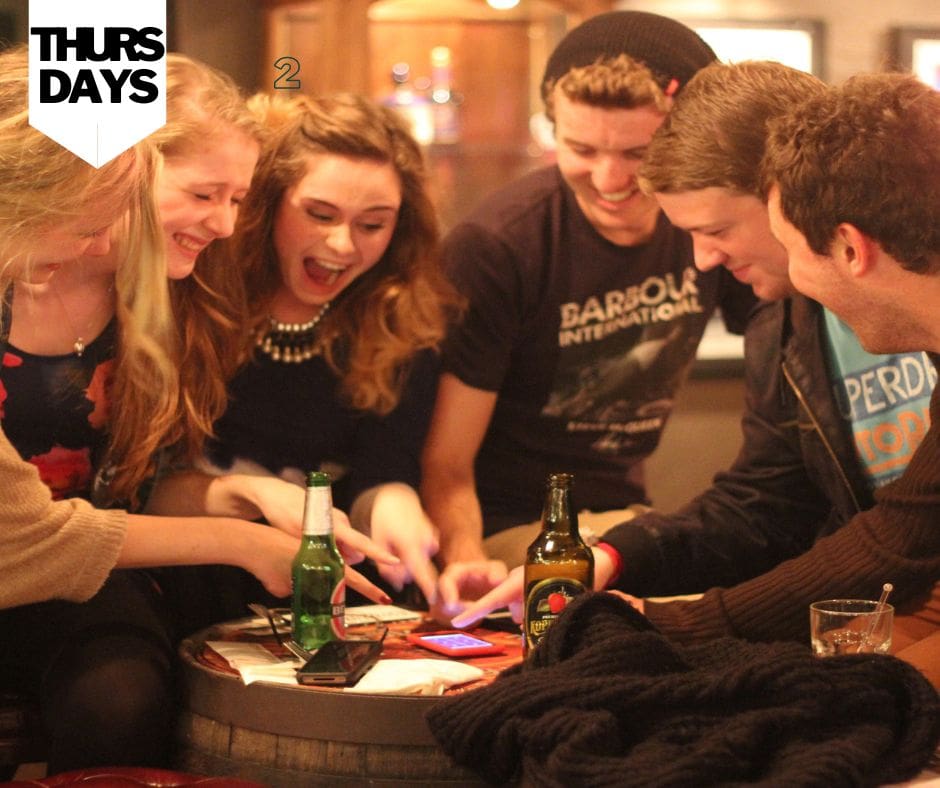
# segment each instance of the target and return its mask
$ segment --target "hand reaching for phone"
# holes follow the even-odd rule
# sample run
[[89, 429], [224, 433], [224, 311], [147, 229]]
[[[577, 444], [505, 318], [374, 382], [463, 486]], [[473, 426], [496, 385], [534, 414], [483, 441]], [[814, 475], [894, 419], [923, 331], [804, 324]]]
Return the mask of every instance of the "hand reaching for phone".
[[[477, 600], [465, 605], [463, 610], [451, 619], [451, 625], [458, 628], [465, 628], [473, 625], [493, 611], [507, 606], [514, 621], [521, 624], [523, 612], [524, 567], [519, 566], [512, 570], [503, 580]], [[505, 573], [505, 564], [502, 569]]]

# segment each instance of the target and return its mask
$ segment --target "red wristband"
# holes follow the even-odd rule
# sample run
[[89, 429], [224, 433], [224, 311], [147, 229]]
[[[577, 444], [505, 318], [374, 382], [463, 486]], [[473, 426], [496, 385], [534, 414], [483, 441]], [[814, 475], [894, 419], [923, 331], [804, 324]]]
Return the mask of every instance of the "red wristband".
[[610, 557], [614, 564], [614, 572], [605, 584], [604, 589], [610, 588], [618, 579], [623, 569], [623, 561], [621, 556], [617, 550], [610, 544], [601, 541], [594, 546], [603, 551]]

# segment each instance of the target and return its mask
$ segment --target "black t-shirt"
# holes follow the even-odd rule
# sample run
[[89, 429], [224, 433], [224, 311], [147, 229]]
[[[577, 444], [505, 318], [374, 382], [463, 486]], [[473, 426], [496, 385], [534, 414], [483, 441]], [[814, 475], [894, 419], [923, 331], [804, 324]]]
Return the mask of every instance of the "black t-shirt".
[[730, 328], [741, 331], [755, 296], [722, 270], [702, 274], [694, 266], [690, 237], [660, 216], [652, 239], [636, 247], [619, 246], [600, 236], [584, 216], [555, 166], [530, 174], [501, 191], [447, 235], [444, 261], [454, 282], [470, 301], [465, 321], [447, 338], [443, 366], [467, 385], [499, 393], [493, 417], [476, 462], [476, 480], [487, 533], [539, 517], [546, 474], [565, 470], [576, 475], [575, 500], [578, 507], [601, 511], [646, 500], [641, 461], [657, 446], [677, 389], [689, 369], [709, 317], [720, 303]]

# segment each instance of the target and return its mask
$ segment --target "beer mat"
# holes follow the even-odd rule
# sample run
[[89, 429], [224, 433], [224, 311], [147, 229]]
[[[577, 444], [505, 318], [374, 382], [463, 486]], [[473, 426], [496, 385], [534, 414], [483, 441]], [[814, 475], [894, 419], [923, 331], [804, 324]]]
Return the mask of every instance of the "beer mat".
[[[503, 670], [522, 661], [522, 642], [519, 634], [478, 627], [467, 632], [487, 639], [503, 647], [505, 653], [493, 655], [464, 658], [458, 662], [481, 668], [483, 676], [473, 681], [446, 689], [444, 695], [456, 694], [488, 684]], [[420, 621], [397, 621], [389, 623], [388, 631], [383, 644], [381, 659], [430, 659], [449, 660], [446, 656], [436, 654], [409, 642], [406, 638], [410, 632], [430, 632], [440, 630], [442, 626], [423, 615]], [[257, 626], [257, 619], [245, 619], [212, 627], [210, 641], [260, 644], [279, 661], [288, 661], [291, 657], [290, 653], [276, 642], [269, 628], [263, 629]], [[240, 674], [229, 662], [206, 642], [195, 644], [195, 657], [198, 662], [214, 670], [233, 675]], [[304, 686], [296, 685], [310, 691], [342, 691], [342, 687]]]

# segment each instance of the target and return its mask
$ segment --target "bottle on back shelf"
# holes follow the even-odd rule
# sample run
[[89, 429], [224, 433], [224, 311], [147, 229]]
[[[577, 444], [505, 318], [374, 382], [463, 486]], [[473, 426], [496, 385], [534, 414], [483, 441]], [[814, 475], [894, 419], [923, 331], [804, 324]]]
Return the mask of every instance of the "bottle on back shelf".
[[396, 109], [405, 119], [409, 124], [412, 135], [419, 144], [428, 145], [434, 141], [434, 120], [431, 102], [423, 92], [414, 89], [411, 79], [411, 70], [408, 63], [401, 62], [393, 65], [391, 74], [393, 86], [393, 90], [383, 103]]
[[452, 81], [451, 50], [445, 46], [436, 46], [431, 51], [431, 95], [434, 126], [434, 144], [452, 145], [458, 143], [460, 135], [458, 105], [457, 97], [452, 93]]

